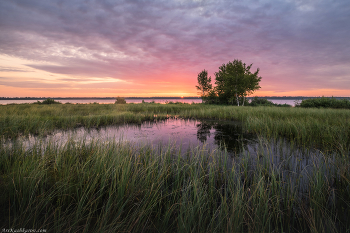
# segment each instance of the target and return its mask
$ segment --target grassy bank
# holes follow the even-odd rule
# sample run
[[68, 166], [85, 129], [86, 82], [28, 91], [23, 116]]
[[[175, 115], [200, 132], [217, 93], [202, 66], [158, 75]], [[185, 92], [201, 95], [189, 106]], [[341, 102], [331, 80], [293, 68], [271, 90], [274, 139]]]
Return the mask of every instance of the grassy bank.
[[122, 105], [108, 104], [80, 104], [74, 105], [70, 104], [50, 105], [23, 104], [21, 105], [6, 105], [0, 106], [0, 135], [6, 138], [15, 138], [21, 135], [35, 134], [36, 135], [44, 135], [49, 133], [56, 129], [68, 129], [83, 126], [87, 128], [118, 124], [133, 123], [140, 123], [147, 120], [155, 121], [175, 116], [185, 118], [204, 119], [227, 120], [237, 120], [242, 122], [246, 132], [258, 134], [268, 138], [284, 137], [306, 147], [313, 146], [320, 148], [339, 151], [344, 155], [348, 155], [350, 142], [350, 111], [346, 109], [320, 109], [261, 107], [250, 107], [222, 106], [195, 104], [149, 104], [126, 104]]
[[[349, 156], [350, 134], [350, 110], [320, 109], [218, 106], [197, 104], [146, 104], [102, 104], [64, 104], [50, 105], [38, 104], [6, 105], [0, 106], [0, 134], [6, 139], [30, 134], [45, 135], [57, 129], [68, 129], [83, 126], [90, 128], [116, 124], [139, 123], [148, 120], [160, 120], [170, 117], [242, 121], [244, 133], [257, 134], [261, 141], [255, 157], [247, 153], [240, 157], [231, 158], [223, 151], [208, 151], [205, 147], [192, 149], [184, 157], [178, 148], [153, 149], [149, 144], [140, 148], [130, 144], [98, 141], [89, 143], [69, 141], [64, 145], [38, 144], [27, 150], [19, 143], [7, 144], [0, 143], [0, 228], [46, 229], [53, 232], [255, 232], [349, 232], [350, 226], [350, 174]], [[286, 140], [295, 146], [288, 151], [281, 143]], [[308, 154], [314, 146], [322, 150], [315, 156]], [[302, 150], [306, 153], [296, 158], [292, 150]]]
[[89, 143], [69, 141], [65, 146], [58, 147], [52, 144], [36, 145], [32, 150], [24, 150], [22, 145], [0, 146], [0, 190], [1, 228], [46, 229], [50, 232], [273, 232], [345, 232], [350, 230], [350, 176], [349, 157], [335, 156], [326, 154], [311, 160], [307, 172], [300, 173], [298, 169], [304, 161], [300, 159], [293, 163], [288, 153], [281, 153], [279, 163], [271, 163], [271, 158], [276, 155], [274, 150], [267, 147], [265, 142], [261, 141], [257, 156], [244, 155], [240, 158], [232, 159], [224, 152], [216, 151], [208, 152], [205, 148], [195, 148], [185, 156], [171, 148], [156, 150], [146, 145], [138, 149], [129, 144], [110, 142], [95, 142]]

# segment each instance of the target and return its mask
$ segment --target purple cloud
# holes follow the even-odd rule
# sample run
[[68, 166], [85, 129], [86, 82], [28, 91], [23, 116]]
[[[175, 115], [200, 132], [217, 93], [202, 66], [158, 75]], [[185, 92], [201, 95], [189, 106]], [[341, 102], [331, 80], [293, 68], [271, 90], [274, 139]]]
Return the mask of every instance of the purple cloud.
[[281, 89], [300, 88], [303, 82], [302, 88], [342, 88], [349, 86], [350, 39], [350, 32], [347, 28], [350, 21], [350, 2], [346, 0], [331, 1], [327, 0], [313, 1], [279, 1], [275, 0], [259, 1], [255, 0], [241, 1], [208, 0], [194, 1], [171, 0], [167, 1], [119, 1], [105, 0], [85, 1], [81, 0], [67, 1], [35, 1], [5, 0], [0, 2], [0, 53], [36, 61], [50, 62], [58, 65], [46, 64], [28, 64], [29, 67], [54, 73], [82, 76], [111, 77], [128, 81], [141, 82], [154, 77], [166, 79], [165, 74], [179, 74], [172, 77], [173, 81], [183, 80], [182, 74], [192, 75], [195, 83], [197, 73], [206, 68], [213, 75], [220, 65], [234, 59], [240, 59], [247, 63], [254, 63], [254, 67], [260, 67], [263, 83], [271, 89]]

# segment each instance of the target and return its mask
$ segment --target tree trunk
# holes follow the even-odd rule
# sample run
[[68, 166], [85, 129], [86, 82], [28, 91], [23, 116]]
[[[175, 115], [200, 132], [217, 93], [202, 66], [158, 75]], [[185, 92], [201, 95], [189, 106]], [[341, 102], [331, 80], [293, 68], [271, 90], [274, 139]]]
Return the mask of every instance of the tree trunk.
[[236, 96], [237, 104], [239, 107], [239, 101], [237, 93]]

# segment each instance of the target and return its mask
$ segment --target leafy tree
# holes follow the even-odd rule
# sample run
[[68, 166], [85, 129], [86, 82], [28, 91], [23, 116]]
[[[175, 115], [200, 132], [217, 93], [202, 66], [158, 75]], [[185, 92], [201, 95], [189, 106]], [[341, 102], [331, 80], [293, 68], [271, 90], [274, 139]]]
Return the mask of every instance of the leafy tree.
[[220, 102], [224, 103], [241, 105], [240, 104], [244, 105], [246, 96], [252, 94], [256, 90], [260, 89], [259, 82], [261, 81], [261, 77], [258, 76], [259, 68], [253, 73], [250, 71], [252, 64], [248, 66], [240, 60], [234, 60], [233, 62], [229, 62], [219, 67], [219, 71], [215, 73], [216, 81], [215, 83], [217, 92]]
[[206, 103], [213, 104], [219, 104], [218, 93], [217, 95], [216, 87], [213, 88], [213, 89], [208, 92], [208, 96], [206, 98]]
[[197, 78], [198, 80], [198, 86], [195, 87], [201, 92], [202, 101], [203, 103], [203, 99], [205, 99], [208, 95], [208, 93], [212, 90], [211, 77], [208, 78], [208, 73], [205, 69], [199, 73]]

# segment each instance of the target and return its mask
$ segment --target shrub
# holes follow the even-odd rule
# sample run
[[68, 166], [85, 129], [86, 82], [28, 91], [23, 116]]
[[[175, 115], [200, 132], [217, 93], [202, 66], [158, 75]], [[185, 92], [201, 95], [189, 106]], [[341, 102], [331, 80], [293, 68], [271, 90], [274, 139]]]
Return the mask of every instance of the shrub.
[[126, 104], [126, 102], [125, 98], [121, 97], [117, 97], [115, 103], [116, 104]]
[[297, 105], [296, 106], [296, 107], [311, 108], [335, 108], [350, 109], [350, 101], [347, 99], [340, 99], [332, 98], [323, 97], [319, 98], [315, 98], [302, 100], [302, 102]]
[[268, 106], [285, 107], [292, 107], [291, 105], [287, 104], [276, 104], [264, 98], [262, 98], [254, 97], [250, 103], [244, 105], [251, 106]]
[[273, 106], [276, 105], [272, 102], [264, 98], [262, 98], [254, 97], [249, 104], [251, 106]]
[[62, 104], [60, 102], [56, 101], [53, 99], [48, 98], [48, 99], [45, 100], [41, 102], [39, 101], [37, 101], [37, 104]]
[[280, 107], [293, 107], [291, 105], [284, 103], [286, 104], [275, 104], [275, 106]]

